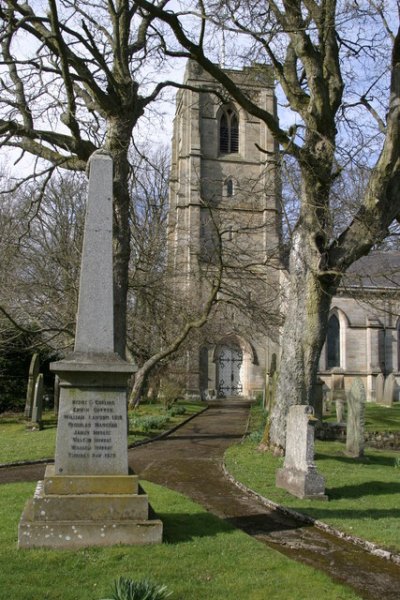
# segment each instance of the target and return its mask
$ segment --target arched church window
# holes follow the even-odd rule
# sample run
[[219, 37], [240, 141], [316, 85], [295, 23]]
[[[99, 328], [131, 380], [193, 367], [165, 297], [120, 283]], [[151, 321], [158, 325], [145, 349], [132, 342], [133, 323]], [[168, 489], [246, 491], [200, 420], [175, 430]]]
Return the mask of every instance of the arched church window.
[[229, 107], [224, 107], [220, 119], [220, 153], [222, 154], [237, 153], [239, 149], [239, 124], [237, 115], [233, 108]]
[[327, 332], [326, 346], [327, 352], [327, 368], [329, 369], [340, 366], [340, 325], [338, 317], [334, 313], [329, 319], [328, 323]]

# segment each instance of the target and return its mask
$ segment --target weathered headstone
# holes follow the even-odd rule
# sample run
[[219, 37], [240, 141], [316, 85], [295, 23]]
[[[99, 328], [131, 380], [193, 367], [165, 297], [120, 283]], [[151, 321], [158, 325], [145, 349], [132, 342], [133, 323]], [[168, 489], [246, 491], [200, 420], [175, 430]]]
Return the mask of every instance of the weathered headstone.
[[345, 419], [346, 394], [345, 389], [338, 389], [333, 391], [333, 397], [335, 404], [337, 423], [343, 423]]
[[330, 391], [330, 390], [326, 383], [322, 386], [323, 400], [323, 415], [329, 415], [331, 412]]
[[338, 367], [336, 367], [332, 369], [331, 378], [331, 389], [333, 393], [336, 390], [343, 390], [344, 388], [344, 374], [342, 369]]
[[43, 374], [39, 374], [36, 381], [34, 392], [34, 396], [32, 413], [32, 417], [31, 419], [32, 423], [37, 424], [40, 429], [42, 424], [43, 400]]
[[385, 379], [383, 374], [379, 373], [376, 377], [376, 382], [375, 395], [376, 403], [381, 404], [383, 401], [384, 387]]
[[21, 518], [18, 538], [20, 547], [77, 548], [91, 546], [106, 546], [119, 544], [161, 543], [162, 522], [148, 519], [149, 508], [147, 495], [139, 493], [137, 476], [129, 474], [127, 448], [127, 383], [134, 369], [132, 365], [121, 359], [114, 351], [113, 280], [112, 234], [113, 226], [112, 190], [113, 174], [112, 160], [107, 154], [96, 154], [91, 159], [82, 259], [76, 336], [74, 352], [63, 360], [52, 364], [50, 368], [60, 376], [60, 401], [54, 466], [47, 466], [44, 482], [39, 482], [33, 498], [28, 503]]
[[40, 361], [38, 353], [34, 353], [32, 357], [30, 365], [29, 372], [27, 390], [25, 408], [24, 413], [26, 419], [31, 419], [32, 415], [32, 412], [36, 380], [39, 374], [40, 365]]
[[385, 406], [391, 407], [395, 399], [395, 394], [397, 389], [397, 385], [395, 376], [391, 372], [386, 378], [384, 385], [384, 389], [382, 403]]
[[365, 405], [366, 399], [366, 394], [364, 386], [362, 382], [359, 378], [356, 378], [353, 383], [348, 396], [348, 409], [346, 435], [346, 454], [352, 457], [361, 457], [364, 452]]
[[287, 430], [285, 459], [283, 468], [278, 470], [276, 476], [276, 486], [286, 489], [290, 493], [300, 498], [305, 498], [326, 500], [324, 479], [317, 471], [314, 461], [314, 427], [317, 422], [313, 415], [313, 407], [301, 405], [290, 406], [287, 422]]
[[[340, 367], [336, 367], [332, 369], [330, 381], [330, 386], [329, 401], [336, 411], [337, 419], [338, 423], [343, 421], [344, 411], [345, 396], [344, 385], [344, 372]], [[329, 410], [332, 410], [331, 406]]]

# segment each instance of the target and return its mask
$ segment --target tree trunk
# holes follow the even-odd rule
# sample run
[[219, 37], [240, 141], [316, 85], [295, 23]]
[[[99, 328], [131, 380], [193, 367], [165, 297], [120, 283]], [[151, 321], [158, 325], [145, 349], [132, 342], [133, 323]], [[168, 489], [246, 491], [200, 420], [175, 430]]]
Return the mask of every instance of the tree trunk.
[[114, 276], [114, 346], [115, 350], [123, 359], [125, 357], [127, 328], [127, 302], [129, 273], [130, 243], [129, 211], [130, 197], [128, 187], [128, 162], [126, 158], [119, 157], [114, 163]]
[[[336, 288], [329, 279], [322, 279], [315, 260], [322, 258], [314, 248], [314, 255], [302, 232], [299, 228], [294, 235], [291, 255], [288, 287], [285, 294], [287, 300], [285, 320], [282, 337], [282, 351], [276, 396], [269, 422], [269, 447], [277, 454], [284, 454], [286, 439], [286, 418], [290, 406], [296, 404], [311, 404], [317, 375], [320, 353], [324, 342], [332, 296]], [[314, 268], [310, 267], [314, 262]]]
[[127, 324], [126, 326], [129, 263], [130, 255], [130, 237], [129, 214], [130, 197], [129, 190], [129, 171], [128, 150], [134, 123], [131, 115], [130, 118], [122, 117], [109, 118], [105, 148], [111, 154], [113, 161], [114, 218], [114, 349], [121, 357], [125, 359]]
[[146, 377], [150, 369], [144, 366], [140, 367], [135, 374], [134, 382], [129, 398], [129, 407], [133, 408], [139, 403], [140, 397], [142, 393], [143, 387], [145, 383]]
[[129, 398], [129, 407], [134, 408], [139, 402], [146, 379], [147, 375], [149, 374], [156, 362], [152, 361], [150, 365], [148, 360], [143, 366], [139, 368], [135, 374], [134, 382]]

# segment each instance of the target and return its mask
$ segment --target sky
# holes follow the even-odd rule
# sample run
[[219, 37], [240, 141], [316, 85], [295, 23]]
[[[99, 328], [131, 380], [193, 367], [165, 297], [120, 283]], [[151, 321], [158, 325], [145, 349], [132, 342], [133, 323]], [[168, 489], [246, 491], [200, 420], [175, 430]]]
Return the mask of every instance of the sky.
[[[158, 144], [169, 145], [172, 133], [172, 122], [175, 109], [174, 97], [176, 93], [172, 88], [164, 92], [161, 100], [147, 110], [145, 116], [141, 119], [135, 132], [135, 139], [141, 144], [149, 143], [151, 145]], [[214, 35], [210, 43], [211, 51], [211, 56], [215, 59], [225, 54], [226, 66], [230, 66], [231, 57], [237, 54], [244, 54], [242, 40], [235, 36], [230, 39], [225, 35], [225, 52], [223, 52], [222, 34]], [[149, 66], [143, 73], [143, 79], [150, 79], [154, 81], [166, 78], [181, 82], [183, 78], [185, 61], [181, 59], [163, 63], [163, 70], [156, 70], [155, 66]], [[20, 174], [30, 171], [35, 159], [26, 155], [15, 165], [20, 156], [20, 152], [8, 149], [0, 155], [0, 161], [9, 172], [15, 172]], [[299, 123], [299, 118], [286, 107], [278, 86], [277, 91], [281, 126], [286, 127], [294, 123]], [[368, 88], [368, 82], [372, 81], [377, 68], [381, 68], [380, 64], [371, 62], [369, 67], [360, 63], [358, 73], [360, 85]], [[26, 39], [22, 39], [16, 49], [16, 51], [29, 55], [33, 47], [27, 45]], [[359, 34], [349, 21], [349, 26], [344, 25], [344, 30], [348, 39]], [[169, 7], [180, 6], [186, 8], [191, 3], [172, 0]], [[58, 130], [63, 131], [63, 125], [58, 121], [56, 125]], [[346, 92], [351, 91], [352, 81], [346, 85]], [[39, 5], [43, 3], [39, 0], [33, 0], [33, 5]], [[379, 98], [374, 98], [373, 102], [379, 103]]]

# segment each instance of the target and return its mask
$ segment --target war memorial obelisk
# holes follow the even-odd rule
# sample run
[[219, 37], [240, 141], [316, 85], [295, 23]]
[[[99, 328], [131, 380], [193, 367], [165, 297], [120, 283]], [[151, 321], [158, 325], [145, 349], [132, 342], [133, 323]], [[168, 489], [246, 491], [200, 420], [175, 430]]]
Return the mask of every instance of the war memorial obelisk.
[[39, 481], [33, 498], [28, 501], [19, 523], [18, 542], [20, 548], [46, 547], [51, 548], [72, 548], [129, 544], [160, 543], [162, 538], [162, 522], [149, 517], [148, 497], [140, 492], [137, 476], [129, 474], [127, 444], [127, 382], [135, 368], [114, 352], [113, 273], [113, 216], [112, 197], [113, 165], [111, 157], [105, 153], [92, 155], [89, 166], [90, 170], [81, 270], [77, 324], [74, 352], [63, 360], [52, 364], [51, 369], [60, 377], [60, 401], [54, 466], [47, 466], [44, 481]]

